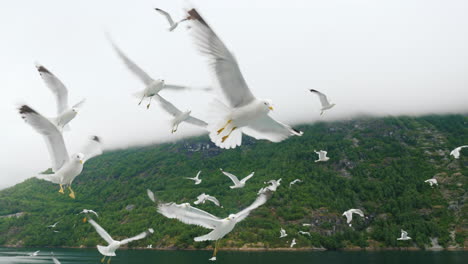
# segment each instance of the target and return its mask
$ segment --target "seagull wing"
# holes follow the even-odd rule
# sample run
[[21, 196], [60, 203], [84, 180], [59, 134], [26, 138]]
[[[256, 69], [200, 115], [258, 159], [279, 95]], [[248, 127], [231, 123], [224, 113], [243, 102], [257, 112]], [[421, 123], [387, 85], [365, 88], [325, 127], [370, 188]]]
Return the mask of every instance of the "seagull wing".
[[71, 107], [74, 108], [80, 109], [84, 104], [86, 100], [87, 99], [83, 99], [77, 103], [76, 104]]
[[57, 258], [53, 257], [52, 258], [52, 259], [54, 263], [55, 264], [61, 264], [59, 260]]
[[205, 199], [210, 201], [214, 203], [215, 205], [220, 206], [220, 203], [218, 199], [212, 196], [208, 195]]
[[253, 172], [247, 176], [240, 181], [240, 182], [245, 184], [247, 180], [248, 180], [252, 177], [254, 176], [254, 172]]
[[320, 100], [322, 107], [324, 107], [330, 105], [330, 104], [325, 94], [322, 93], [316, 90], [312, 89], [310, 89], [310, 92], [317, 94]]
[[362, 217], [364, 217], [364, 214], [362, 210], [358, 209], [353, 209], [352, 213], [354, 213], [360, 215]]
[[265, 139], [274, 142], [280, 142], [293, 135], [302, 136], [303, 132], [297, 130], [289, 126], [275, 120], [271, 116], [266, 115], [258, 119], [248, 126], [242, 128], [242, 132], [256, 139]]
[[248, 87], [246, 82], [243, 77], [237, 62], [234, 57], [224, 44], [210, 27], [195, 9], [191, 9], [188, 13], [192, 20], [194, 20], [192, 30], [192, 36], [199, 51], [208, 59], [208, 63], [218, 86], [221, 90], [231, 107], [238, 107], [243, 106], [253, 101], [255, 98]]
[[158, 8], [155, 8], [156, 11], [166, 17], [167, 20], [171, 27], [174, 25], [174, 22], [171, 16], [170, 15], [170, 14], [163, 10]]
[[23, 105], [19, 108], [19, 112], [23, 119], [39, 133], [44, 136], [44, 137], [48, 150], [52, 163], [52, 168], [54, 172], [58, 171], [69, 159], [69, 157], [64, 141], [63, 137], [61, 133], [55, 125], [46, 118], [27, 105]]
[[158, 205], [158, 212], [167, 217], [168, 218], [173, 218], [177, 219], [182, 222], [188, 224], [201, 226], [210, 229], [214, 229], [220, 225], [221, 219], [215, 216], [197, 208], [193, 207], [188, 204], [162, 203]]
[[42, 65], [36, 63], [36, 67], [38, 71], [46, 85], [52, 92], [56, 98], [57, 110], [57, 115], [59, 115], [69, 108], [68, 103], [68, 91], [65, 85], [52, 73], [46, 68]]
[[185, 121], [185, 122], [198, 126], [206, 128], [209, 125], [204, 121], [199, 119], [192, 116], [189, 116]]
[[229, 177], [233, 182], [235, 185], [239, 185], [240, 183], [240, 182], [236, 176], [230, 173], [226, 172], [221, 169], [221, 172], [225, 175]]
[[176, 107], [173, 104], [166, 100], [162, 97], [159, 95], [157, 94], [153, 96], [155, 97], [153, 98], [157, 99], [162, 108], [171, 115], [175, 117], [176, 116], [181, 114], [182, 112]]
[[180, 85], [164, 84], [163, 89], [178, 90], [183, 90], [190, 89], [189, 87], [181, 85]]
[[102, 154], [103, 153], [101, 144], [100, 139], [98, 136], [91, 136], [88, 142], [83, 148], [81, 152], [82, 153], [84, 154], [84, 162], [85, 162], [94, 157]]
[[125, 239], [121, 241], [120, 242], [121, 245], [127, 244], [133, 241], [140, 240], [146, 237], [151, 234], [151, 231], [148, 230], [148, 231], [143, 232], [139, 234], [136, 236], [129, 238]]
[[98, 224], [92, 219], [89, 219], [88, 221], [95, 229], [100, 236], [109, 244], [110, 244], [114, 241], [110, 235]]
[[352, 220], [352, 214], [349, 210], [345, 212], [344, 211], [344, 215], [345, 215], [347, 219], [347, 223], [349, 224]]
[[259, 194], [254, 202], [249, 206], [236, 214], [236, 222], [239, 222], [243, 220], [255, 209], [266, 203], [271, 197], [274, 191], [273, 191], [269, 189], [265, 189], [264, 191]]
[[150, 199], [154, 202], [156, 202], [155, 196], [153, 192], [149, 189], [147, 189], [147, 194]]
[[108, 36], [108, 39], [116, 53], [124, 63], [129, 70], [134, 74], [147, 86], [153, 82], [154, 80], [144, 71], [135, 63], [128, 57], [126, 55], [114, 42], [111, 38], [112, 37]]

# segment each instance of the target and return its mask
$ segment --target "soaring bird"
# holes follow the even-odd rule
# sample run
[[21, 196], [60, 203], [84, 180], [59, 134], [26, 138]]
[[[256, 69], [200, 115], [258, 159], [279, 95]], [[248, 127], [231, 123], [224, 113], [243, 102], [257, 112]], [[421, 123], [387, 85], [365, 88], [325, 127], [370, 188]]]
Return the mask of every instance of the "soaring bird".
[[230, 173], [223, 171], [225, 170], [220, 169], [222, 173], [230, 178], [234, 184], [233, 186], [228, 186], [232, 189], [239, 188], [243, 188], [248, 180], [252, 177], [254, 176], [254, 172], [253, 172], [241, 180], [239, 182], [239, 179], [234, 175]]
[[42, 65], [36, 62], [36, 67], [40, 75], [48, 88], [51, 90], [55, 97], [57, 108], [57, 116], [49, 119], [53, 123], [61, 130], [65, 129], [65, 130], [69, 129], [68, 123], [75, 118], [85, 101], [84, 99], [74, 105], [70, 108], [68, 101], [68, 90], [64, 84], [55, 75]]
[[282, 238], [287, 236], [287, 235], [286, 231], [282, 228], [280, 230], [280, 237], [278, 238]]
[[78, 214], [87, 214], [91, 213], [95, 215], [97, 216], [95, 217], [99, 217], [97, 212], [93, 211], [95, 210], [88, 209], [84, 209]]
[[409, 237], [407, 232], [402, 229], [401, 230], [401, 237], [399, 238], [397, 238], [397, 240], [401, 240], [406, 241], [404, 240], [409, 240], [412, 238], [410, 237]]
[[317, 152], [315, 149], [314, 151], [317, 155], [318, 153], [319, 159], [314, 161], [317, 162], [325, 162], [329, 160], [331, 158], [327, 157], [327, 151], [321, 150]]
[[176, 132], [180, 123], [184, 122], [204, 128], [206, 128], [208, 124], [205, 122], [199, 119], [192, 116], [191, 115], [191, 111], [187, 111], [183, 112], [173, 105], [173, 104], [166, 100], [162, 97], [160, 95], [156, 94], [154, 97], [165, 111], [174, 117], [172, 121], [171, 122], [171, 128], [172, 126], [171, 132], [174, 133]]
[[459, 159], [460, 153], [460, 152], [463, 148], [467, 148], [468, 146], [468, 145], [462, 145], [464, 146], [460, 146], [454, 149], [450, 152], [450, 156], [451, 154], [455, 159]]
[[[266, 203], [272, 195], [274, 191], [267, 189], [260, 194], [259, 194], [254, 202], [250, 206], [235, 214], [231, 214], [227, 217], [223, 219], [215, 216], [207, 212], [191, 206], [189, 203], [177, 204], [172, 202], [170, 203], [164, 203], [158, 202], [157, 204], [158, 212], [168, 218], [174, 219], [175, 218], [184, 223], [192, 225], [197, 225], [209, 229], [213, 229], [210, 233], [194, 238], [195, 242], [213, 240], [217, 241], [222, 238], [233, 230], [237, 223], [243, 220], [255, 209]], [[215, 243], [215, 248], [213, 257], [216, 257], [217, 248], [218, 242]], [[154, 200], [154, 195], [151, 195], [152, 191], [148, 191], [150, 199]]]
[[28, 254], [30, 255], [28, 256], [38, 256], [38, 255], [40, 251], [36, 251]]
[[198, 196], [196, 201], [193, 203], [197, 205], [201, 203], [205, 204], [205, 201], [210, 201], [216, 205], [222, 207], [218, 199], [212, 196], [208, 195], [204, 193], [202, 193], [202, 194]]
[[426, 180], [423, 182], [429, 183], [429, 184], [432, 188], [433, 186], [434, 185], [438, 186], [438, 183], [436, 179], [435, 178], [431, 178], [431, 179]]
[[326, 95], [316, 90], [312, 89], [309, 90], [309, 91], [316, 94], [319, 98], [322, 106], [320, 115], [321, 115], [325, 112], [323, 111], [330, 109], [336, 105], [334, 104], [330, 104], [330, 103]]
[[252, 93], [243, 77], [238, 64], [235, 58], [220, 39], [206, 22], [195, 9], [190, 9], [188, 14], [193, 22], [193, 26], [191, 31], [195, 43], [198, 49], [207, 59], [209, 67], [215, 79], [215, 86], [217, 90], [223, 93], [227, 102], [227, 105], [218, 100], [214, 101], [211, 112], [216, 115], [209, 124], [210, 139], [219, 147], [229, 149], [241, 145], [242, 137], [242, 132], [257, 139], [265, 139], [274, 142], [280, 142], [293, 135], [301, 136], [302, 132], [294, 129], [289, 126], [277, 121], [268, 115], [273, 108], [271, 101], [264, 99], [257, 99]]
[[199, 178], [199, 176], [201, 173], [201, 171], [199, 171], [196, 176], [192, 178], [188, 177], [185, 178], [188, 179], [189, 179], [194, 181], [195, 183], [195, 185], [197, 185], [201, 183], [202, 181], [203, 180]]
[[353, 214], [357, 214], [361, 216], [362, 217], [364, 217], [364, 214], [362, 210], [358, 209], [350, 209], [346, 211], [341, 215], [346, 216], [347, 220], [347, 224], [349, 224], [349, 226], [352, 226], [350, 222], [352, 221], [353, 215]]
[[296, 180], [291, 181], [289, 185], [289, 188], [291, 188], [291, 186], [299, 182], [302, 182], [302, 180], [298, 179], [294, 179]]
[[[185, 86], [180, 85], [166, 84], [163, 79], [153, 79], [142, 69], [125, 54], [113, 41], [110, 36], [107, 36], [110, 43], [117, 54], [124, 63], [129, 70], [138, 78], [142, 81], [145, 86], [145, 89], [134, 94], [134, 96], [140, 99], [139, 106], [145, 98], [149, 98], [149, 101], [146, 108], [149, 108], [151, 104], [151, 99], [156, 95], [162, 90], [169, 90], [180, 91], [192, 89], [192, 88]], [[210, 88], [204, 88], [201, 90], [210, 90]]]
[[67, 186], [70, 191], [70, 197], [74, 199], [75, 198], [75, 194], [71, 187], [73, 180], [82, 172], [84, 163], [88, 160], [98, 155], [102, 154], [102, 150], [100, 140], [97, 136], [93, 136], [89, 139], [87, 144], [81, 152], [69, 156], [62, 134], [57, 127], [46, 118], [27, 105], [23, 105], [19, 108], [19, 112], [22, 118], [39, 133], [44, 137], [49, 153], [50, 158], [52, 162], [52, 166], [53, 174], [42, 174], [36, 177], [61, 185], [59, 192], [63, 194], [64, 192], [63, 186]]
[[296, 242], [295, 238], [294, 238], [291, 243], [290, 246], [290, 248], [294, 247], [297, 243]]
[[297, 233], [304, 235], [311, 236], [310, 232], [300, 231]]
[[98, 251], [105, 256], [101, 259], [101, 263], [105, 261], [106, 256], [109, 257], [107, 263], [110, 264], [112, 256], [116, 256], [115, 251], [121, 246], [133, 241], [140, 240], [153, 233], [154, 233], [154, 229], [150, 228], [146, 231], [136, 236], [119, 241], [114, 239], [98, 224], [94, 220], [90, 219], [87, 221], [94, 227], [96, 231], [109, 245], [105, 246], [97, 245]]
[[56, 226], [60, 221], [56, 222], [53, 224], [46, 227], [50, 228], [55, 228]]
[[174, 21], [169, 13], [161, 9], [157, 8], [155, 8], [156, 11], [162, 15], [165, 16], [170, 26], [168, 29], [168, 31], [173, 31], [179, 24], [183, 22], [191, 19], [190, 15], [182, 19], [177, 22], [174, 22]]

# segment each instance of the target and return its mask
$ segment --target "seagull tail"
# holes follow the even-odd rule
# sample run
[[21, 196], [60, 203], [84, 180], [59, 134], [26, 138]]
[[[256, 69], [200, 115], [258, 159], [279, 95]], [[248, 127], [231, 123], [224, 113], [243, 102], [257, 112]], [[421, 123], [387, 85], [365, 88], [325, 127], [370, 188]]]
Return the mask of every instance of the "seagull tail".
[[220, 101], [215, 99], [210, 105], [210, 115], [208, 118], [208, 129], [210, 138], [218, 147], [227, 149], [234, 148], [241, 145], [242, 137], [242, 133], [241, 129], [234, 126], [229, 118], [230, 112], [231, 114], [231, 109]]
[[98, 250], [102, 255], [111, 257], [112, 256], [116, 256], [115, 252], [112, 252], [109, 248], [109, 246], [105, 247], [106, 246], [97, 245], [97, 248]]
[[48, 181], [54, 183], [59, 184], [60, 182], [60, 178], [57, 174], [53, 173], [55, 174], [40, 174], [35, 176], [36, 178]]

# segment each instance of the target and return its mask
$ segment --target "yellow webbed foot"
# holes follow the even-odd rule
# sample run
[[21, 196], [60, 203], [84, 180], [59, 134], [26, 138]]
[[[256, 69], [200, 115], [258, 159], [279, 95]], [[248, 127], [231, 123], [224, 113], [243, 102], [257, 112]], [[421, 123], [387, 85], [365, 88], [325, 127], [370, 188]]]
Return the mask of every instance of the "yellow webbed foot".
[[60, 188], [59, 193], [64, 194], [64, 190], [62, 185], [60, 183]]
[[104, 263], [106, 256], [105, 256], [101, 259], [101, 263]]

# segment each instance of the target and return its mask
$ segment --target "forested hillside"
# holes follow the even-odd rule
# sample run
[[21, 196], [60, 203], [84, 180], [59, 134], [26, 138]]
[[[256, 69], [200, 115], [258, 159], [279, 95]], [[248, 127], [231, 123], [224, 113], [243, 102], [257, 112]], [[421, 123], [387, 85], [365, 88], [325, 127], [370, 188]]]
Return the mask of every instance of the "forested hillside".
[[[176, 220], [167, 219], [157, 213], [154, 205], [146, 195], [146, 188], [153, 190], [158, 199], [168, 202], [192, 202], [203, 192], [218, 198], [224, 208], [217, 207], [209, 202], [198, 207], [220, 217], [225, 217], [246, 207], [255, 199], [257, 192], [268, 180], [282, 178], [281, 185], [268, 202], [254, 212], [221, 241], [221, 247], [289, 247], [289, 243], [295, 236], [298, 247], [324, 247], [328, 249], [351, 247], [429, 247], [434, 237], [442, 247], [467, 246], [468, 213], [467, 199], [468, 149], [464, 149], [458, 161], [449, 155], [451, 149], [468, 143], [468, 117], [460, 115], [440, 116], [368, 118], [345, 121], [298, 126], [305, 134], [301, 137], [293, 137], [280, 143], [257, 141], [245, 136], [242, 147], [232, 150], [221, 150], [210, 143], [207, 135], [177, 142], [108, 152], [86, 163], [85, 169], [73, 184], [77, 196], [75, 200], [58, 193], [59, 186], [33, 178], [0, 192], [0, 244], [14, 246], [93, 246], [104, 243], [89, 224], [82, 221], [83, 215], [76, 215], [84, 208], [93, 209], [101, 215], [95, 220], [116, 238], [132, 236], [152, 226], [156, 232], [148, 238], [129, 244], [133, 247], [150, 245], [154, 247], [175, 248], [210, 248], [214, 243], [192, 241], [194, 237], [210, 232], [204, 228], [186, 225]], [[230, 189], [231, 181], [219, 171], [220, 167], [242, 178], [255, 171], [254, 175], [242, 189]], [[348, 226], [342, 212], [351, 208], [361, 208], [368, 218], [354, 216], [352, 228]], [[313, 150], [327, 150], [330, 160], [324, 163], [315, 163], [317, 156]], [[408, 241], [396, 241], [402, 228], [414, 239]], [[200, 169], [202, 182], [198, 186], [183, 177], [194, 177]], [[423, 181], [434, 176], [440, 185], [433, 188]], [[281, 226], [290, 234], [285, 238], [278, 238]], [[289, 183], [297, 178], [303, 181], [289, 188]], [[311, 232], [311, 237], [297, 234], [299, 230]], [[45, 226], [58, 222], [55, 232]], [[1, 217], [22, 212], [19, 217]], [[307, 222], [312, 226], [301, 226]]]

